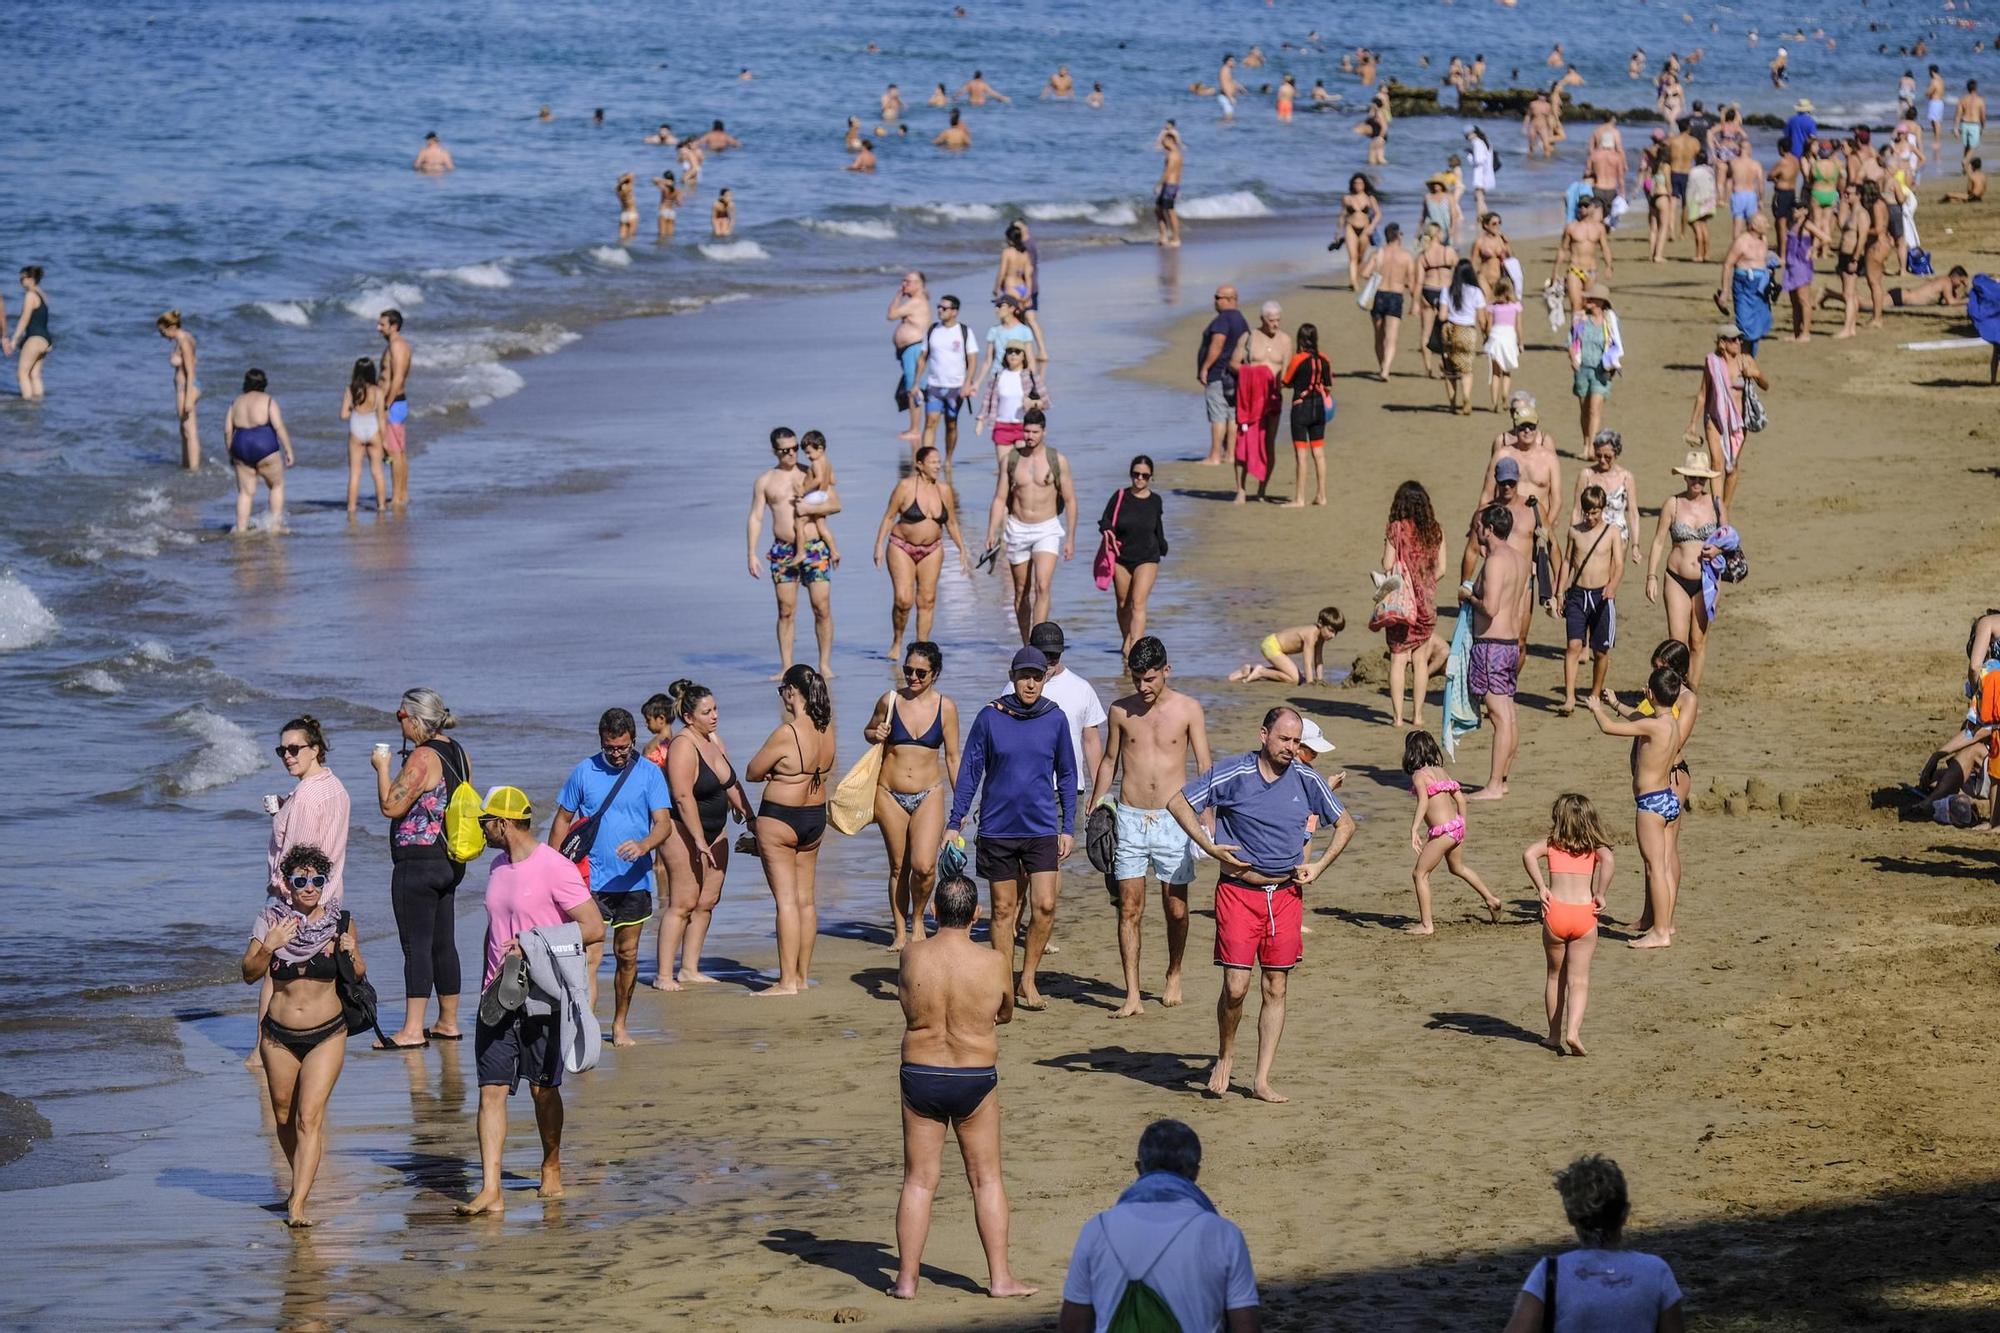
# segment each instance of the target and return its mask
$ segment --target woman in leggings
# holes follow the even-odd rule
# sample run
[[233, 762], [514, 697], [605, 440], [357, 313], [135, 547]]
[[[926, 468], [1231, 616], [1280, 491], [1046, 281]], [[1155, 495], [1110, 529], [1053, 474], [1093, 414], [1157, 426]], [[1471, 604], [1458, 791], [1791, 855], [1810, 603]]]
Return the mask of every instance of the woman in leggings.
[[835, 759], [835, 739], [828, 690], [820, 672], [799, 663], [784, 672], [778, 691], [785, 718], [746, 766], [745, 779], [766, 784], [754, 826], [758, 853], [775, 901], [779, 963], [777, 980], [762, 995], [795, 995], [806, 990], [817, 927], [815, 892], [816, 862], [826, 824], [827, 777]]
[[[419, 687], [404, 693], [397, 713], [408, 757], [392, 783], [386, 747], [376, 749], [371, 760], [377, 775], [379, 809], [391, 822], [391, 899], [404, 956], [406, 1011], [402, 1027], [375, 1045], [378, 1050], [422, 1049], [432, 1040], [455, 1041], [463, 1039], [457, 1012], [462, 976], [455, 938], [455, 893], [466, 867], [450, 858], [444, 839], [444, 816], [450, 793], [459, 782], [471, 779], [471, 763], [461, 745], [441, 734], [456, 726], [456, 719], [435, 690]], [[433, 1028], [423, 1024], [431, 993], [438, 998], [438, 1020]]]

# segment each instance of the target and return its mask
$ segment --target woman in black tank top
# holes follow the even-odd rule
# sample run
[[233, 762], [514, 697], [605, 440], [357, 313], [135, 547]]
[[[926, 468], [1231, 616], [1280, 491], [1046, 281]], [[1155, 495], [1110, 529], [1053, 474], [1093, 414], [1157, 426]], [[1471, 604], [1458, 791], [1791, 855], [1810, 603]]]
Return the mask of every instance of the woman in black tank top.
[[719, 899], [728, 866], [727, 818], [732, 808], [745, 825], [752, 819], [749, 804], [717, 732], [719, 714], [714, 696], [708, 688], [682, 678], [669, 687], [667, 700], [683, 726], [669, 744], [664, 764], [671, 795], [676, 832], [660, 850], [669, 890], [657, 937], [656, 988], [671, 991], [716, 980], [700, 972], [701, 949]]

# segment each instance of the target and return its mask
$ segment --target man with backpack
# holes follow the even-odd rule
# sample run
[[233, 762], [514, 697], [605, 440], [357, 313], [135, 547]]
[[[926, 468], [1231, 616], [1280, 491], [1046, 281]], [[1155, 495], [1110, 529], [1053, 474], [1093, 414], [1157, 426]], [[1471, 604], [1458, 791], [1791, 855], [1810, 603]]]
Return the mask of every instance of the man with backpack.
[[1004, 533], [1005, 555], [1013, 580], [1016, 617], [1022, 644], [1027, 644], [1031, 626], [1049, 620], [1057, 558], [1073, 559], [1075, 547], [1076, 505], [1073, 480], [1061, 454], [1045, 445], [1046, 417], [1040, 409], [1029, 409], [1023, 416], [1021, 440], [1002, 461], [989, 517], [984, 561], [999, 554]]
[[[611, 930], [615, 958], [613, 1046], [635, 1045], [626, 1027], [636, 981], [638, 949], [643, 926], [653, 913], [653, 896], [648, 884], [653, 852], [672, 835], [671, 798], [662, 769], [652, 762], [635, 763], [635, 720], [627, 709], [613, 707], [601, 714], [598, 730], [601, 750], [577, 764], [563, 785], [547, 842], [580, 866], [606, 926]], [[603, 946], [601, 939], [589, 948], [590, 1002], [594, 1010]]]
[[1252, 1333], [1261, 1328], [1261, 1311], [1250, 1255], [1241, 1229], [1220, 1215], [1196, 1182], [1202, 1149], [1195, 1131], [1178, 1120], [1158, 1120], [1147, 1127], [1140, 1138], [1135, 1165], [1139, 1176], [1112, 1208], [1093, 1216], [1080, 1231], [1064, 1283], [1058, 1333]]

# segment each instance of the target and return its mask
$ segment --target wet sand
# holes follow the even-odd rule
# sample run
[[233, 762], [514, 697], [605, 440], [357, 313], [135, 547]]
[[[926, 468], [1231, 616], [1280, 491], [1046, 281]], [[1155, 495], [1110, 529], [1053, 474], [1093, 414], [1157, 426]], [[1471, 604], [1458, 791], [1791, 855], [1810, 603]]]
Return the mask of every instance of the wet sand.
[[[1268, 630], [1335, 602], [1355, 626], [1334, 645], [1338, 664], [1380, 648], [1362, 628], [1389, 495], [1406, 474], [1428, 483], [1449, 534], [1461, 529], [1497, 417], [1446, 417], [1409, 340], [1389, 386], [1348, 376], [1367, 361], [1367, 324], [1312, 245], [1292, 243], [1182, 252], [1171, 284], [1159, 257], [1128, 251], [1077, 261], [1053, 326], [1064, 446], [1078, 459], [1084, 533], [1135, 448], [1159, 458], [1174, 546], [1153, 610], [1187, 687], [1207, 702], [1218, 753], [1249, 747], [1262, 709], [1288, 699], [1327, 726], [1361, 830], [1349, 852], [1307, 895], [1312, 927], [1274, 1080], [1294, 1099], [1282, 1107], [1198, 1092], [1213, 1046], [1210, 872], [1196, 884], [1187, 1005], [1118, 1023], [1114, 923], [1096, 876], [1071, 871], [1043, 988], [1054, 1003], [1005, 1031], [1001, 1068], [1016, 1273], [1043, 1293], [1019, 1304], [988, 1302], [967, 1192], [948, 1156], [919, 1305], [888, 1301], [898, 1177], [895, 968], [875, 929], [833, 927], [816, 952], [817, 989], [786, 1004], [751, 1004], [740, 985], [637, 1003], [644, 1044], [571, 1081], [565, 1202], [536, 1202], [527, 1099], [516, 1099], [506, 1218], [454, 1220], [473, 1152], [470, 1052], [433, 1052], [410, 1081], [353, 1044], [317, 1210], [325, 1225], [296, 1242], [250, 1205], [273, 1199], [268, 1144], [240, 1157], [255, 1114], [248, 1083], [209, 1082], [219, 1111], [145, 1162], [205, 1243], [195, 1260], [94, 1184], [62, 1196], [149, 1269], [211, 1319], [356, 1326], [432, 1317], [449, 1326], [532, 1327], [602, 1318], [753, 1331], [849, 1320], [884, 1328], [1049, 1327], [1076, 1227], [1123, 1188], [1138, 1130], [1162, 1114], [1186, 1119], [1204, 1136], [1203, 1186], [1246, 1231], [1275, 1329], [1498, 1327], [1533, 1257], [1565, 1239], [1547, 1172], [1585, 1149], [1613, 1154], [1634, 1182], [1633, 1240], [1674, 1263], [1696, 1329], [1981, 1328], [2000, 1292], [1988, 1010], [2000, 924], [1989, 890], [2000, 856], [1993, 836], [1897, 822], [1875, 793], [1909, 777], [1956, 716], [1962, 626], [1991, 599], [1994, 393], [1984, 388], [1986, 352], [1899, 353], [1891, 343], [1960, 333], [1963, 317], [1903, 312], [1861, 340], [1765, 345], [1772, 427], [1752, 442], [1738, 507], [1754, 578], [1724, 597], [1690, 759], [1697, 793], [1760, 776], [1803, 799], [1798, 819], [1701, 805], [1689, 818], [1678, 944], [1653, 955], [1624, 950], [1609, 923], [1594, 969], [1585, 1061], [1540, 1049], [1542, 958], [1518, 859], [1561, 790], [1592, 793], [1621, 854], [1609, 916], [1629, 920], [1641, 898], [1623, 745], [1545, 710], [1560, 680], [1558, 632], [1537, 618], [1513, 797], [1475, 810], [1467, 855], [1514, 909], [1502, 926], [1480, 925], [1455, 880], [1435, 878], [1439, 934], [1410, 940], [1406, 792], [1384, 698], [1372, 688], [1228, 686], [1220, 678]], [[1204, 442], [1190, 350], [1210, 285], [1228, 279], [1320, 324], [1339, 377], [1328, 510], [1230, 509], [1220, 471], [1180, 463]], [[1714, 323], [1712, 267], [1648, 266], [1628, 235], [1615, 287], [1631, 360], [1608, 408], [1649, 513], [1667, 491], [1698, 363]], [[1530, 308], [1522, 385], [1538, 393], [1572, 481], [1578, 449], [1566, 361]], [[1996, 232], [1977, 211], [1930, 205], [1920, 219], [1938, 265], [1990, 263]], [[1112, 632], [1109, 597], [1089, 595], [1086, 541], [1056, 600], [1070, 638], [1095, 648]], [[1612, 681], [1630, 691], [1665, 619], [1628, 593]], [[1133, 377], [1085, 386], [1085, 377], [1145, 357], [1140, 300], [1180, 319]], [[855, 841], [841, 893], [866, 906], [879, 862], [872, 830]], [[966, 706], [995, 688], [968, 652], [947, 663], [945, 689]], [[118, 1306], [75, 1267], [64, 1310], [108, 1317]], [[1112, 654], [1072, 651], [1072, 664], [1112, 697]], [[1165, 947], [1156, 914], [1147, 924], [1144, 976], [1155, 995]], [[1484, 734], [1462, 751], [1459, 778], [1484, 777]], [[749, 866], [731, 876], [735, 903], [762, 903]], [[880, 491], [855, 485], [848, 515], [865, 521]], [[961, 476], [970, 525], [983, 489]]]

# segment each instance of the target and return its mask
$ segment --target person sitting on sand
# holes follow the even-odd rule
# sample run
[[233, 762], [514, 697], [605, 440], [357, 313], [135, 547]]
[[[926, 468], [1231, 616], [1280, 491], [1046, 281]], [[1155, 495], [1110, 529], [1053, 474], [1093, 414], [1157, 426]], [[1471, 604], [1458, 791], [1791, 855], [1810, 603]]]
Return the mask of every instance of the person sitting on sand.
[[[1344, 618], [1336, 606], [1322, 608], [1313, 624], [1284, 628], [1266, 635], [1259, 646], [1267, 665], [1247, 663], [1230, 674], [1227, 680], [1237, 683], [1272, 681], [1294, 684], [1323, 682], [1325, 678], [1324, 648], [1345, 626]], [[1291, 661], [1291, 653], [1300, 653], [1303, 667]]]
[[1966, 165], [1965, 172], [1967, 187], [1964, 192], [1951, 192], [1941, 196], [1941, 203], [1983, 204], [1986, 191], [1986, 180], [1983, 168], [1983, 158], [1973, 156]]
[[998, 1026], [1012, 1021], [1014, 1006], [1010, 960], [971, 939], [970, 930], [980, 911], [977, 884], [960, 875], [940, 886], [934, 899], [938, 930], [933, 936], [913, 936], [901, 956], [897, 986], [905, 1021], [899, 1073], [905, 1173], [896, 1218], [898, 1272], [888, 1295], [905, 1300], [916, 1298], [946, 1132], [954, 1133], [974, 1195], [975, 1220], [989, 1268], [989, 1295], [996, 1298], [1033, 1296], [1037, 1289], [1015, 1280], [1008, 1263], [1007, 1199], [1001, 1172], [1000, 1108], [997, 1087]]
[[278, 1137], [293, 1176], [285, 1221], [292, 1228], [309, 1228], [315, 1223], [304, 1211], [324, 1153], [325, 1109], [342, 1067], [348, 1033], [336, 982], [339, 972], [336, 950], [346, 953], [355, 976], [366, 975], [354, 927], [335, 894], [330, 896], [332, 861], [318, 846], [302, 843], [289, 849], [279, 867], [280, 879], [290, 887], [290, 900], [269, 899], [257, 919], [240, 965], [245, 984], [273, 983], [269, 1006], [260, 1023], [259, 1053]]
[[[1580, 1029], [1588, 997], [1589, 970], [1596, 942], [1598, 913], [1603, 910], [1606, 892], [1615, 871], [1615, 859], [1590, 799], [1578, 793], [1565, 793], [1552, 804], [1548, 835], [1524, 849], [1523, 862], [1541, 903], [1543, 944], [1546, 962], [1545, 1001], [1548, 1035], [1542, 1044], [1559, 1054], [1588, 1055], [1580, 1040]], [[1547, 860], [1547, 878], [1543, 873], [1542, 861]]]
[[1498, 923], [1503, 902], [1463, 860], [1462, 849], [1466, 836], [1466, 804], [1459, 785], [1445, 768], [1445, 758], [1437, 740], [1426, 731], [1410, 731], [1406, 736], [1402, 768], [1409, 775], [1416, 804], [1410, 840], [1417, 857], [1413, 871], [1413, 885], [1418, 907], [1418, 920], [1403, 929], [1414, 936], [1434, 934], [1429, 876], [1441, 862], [1480, 896], [1494, 923]]
[[1626, 1182], [1616, 1163], [1599, 1155], [1579, 1157], [1555, 1176], [1555, 1186], [1582, 1247], [1554, 1257], [1556, 1281], [1549, 1282], [1550, 1258], [1539, 1260], [1522, 1286], [1504, 1333], [1535, 1333], [1547, 1326], [1544, 1319], [1551, 1302], [1561, 1308], [1564, 1327], [1655, 1330], [1659, 1333], [1682, 1333], [1682, 1294], [1668, 1265], [1655, 1255], [1621, 1248], [1622, 1233], [1629, 1210]]

